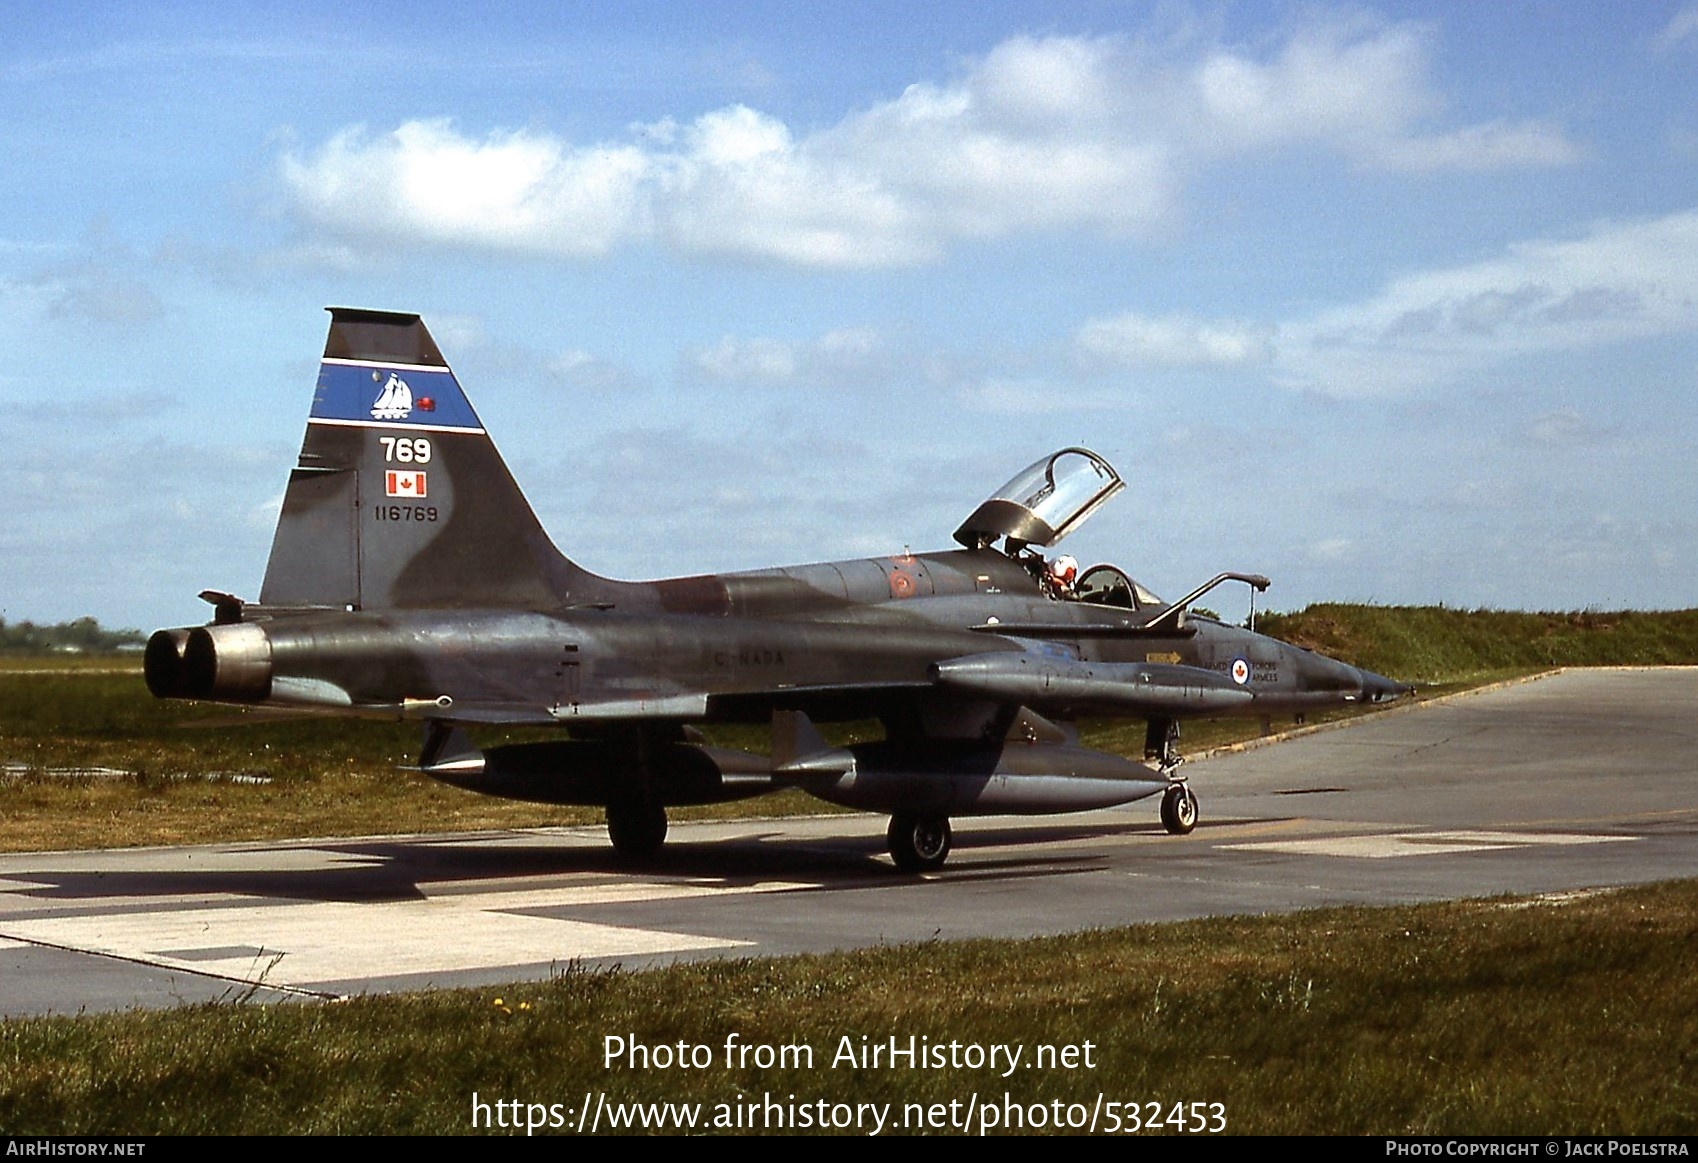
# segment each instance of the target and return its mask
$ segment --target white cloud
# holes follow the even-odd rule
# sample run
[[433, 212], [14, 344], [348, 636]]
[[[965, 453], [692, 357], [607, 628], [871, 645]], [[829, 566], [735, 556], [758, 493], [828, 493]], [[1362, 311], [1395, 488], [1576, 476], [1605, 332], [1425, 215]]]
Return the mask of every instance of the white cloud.
[[1495, 121], [1436, 136], [1405, 138], [1386, 142], [1376, 154], [1386, 168], [1416, 172], [1487, 170], [1570, 164], [1579, 160], [1582, 152], [1555, 127], [1536, 121], [1515, 122]]
[[643, 380], [628, 367], [580, 349], [573, 349], [561, 353], [546, 361], [543, 368], [544, 374], [549, 378], [567, 385], [574, 390], [602, 397], [631, 393], [643, 387]]
[[1420, 129], [1443, 103], [1428, 81], [1428, 36], [1417, 26], [1403, 25], [1374, 29], [1333, 22], [1300, 31], [1267, 63], [1222, 50], [1195, 74], [1207, 116], [1207, 138], [1244, 149], [1307, 141], [1326, 144], [1366, 165], [1407, 172], [1469, 171], [1564, 165], [1579, 161], [1580, 151], [1557, 126], [1535, 120], [1496, 120], [1433, 134]]
[[913, 379], [918, 360], [905, 343], [893, 342], [871, 327], [845, 327], [805, 340], [726, 336], [712, 344], [685, 354], [682, 367], [686, 377], [717, 383], [750, 386], [834, 386], [862, 388], [887, 386], [898, 378]]
[[0, 328], [9, 335], [16, 334], [21, 342], [42, 316], [54, 311], [65, 294], [65, 286], [41, 277], [24, 280], [0, 276]]
[[1093, 411], [1110, 411], [1126, 407], [1122, 394], [1108, 391], [1086, 392], [1071, 383], [1061, 383], [1045, 378], [1019, 379], [991, 376], [981, 382], [964, 385], [955, 391], [956, 398], [971, 408], [997, 414], [1021, 416], [1068, 415]]
[[485, 321], [480, 315], [442, 312], [432, 312], [429, 319], [429, 330], [443, 351], [457, 353], [485, 346], [488, 342]]
[[1698, 39], [1698, 3], [1689, 3], [1673, 16], [1669, 22], [1657, 36], [1656, 42], [1659, 47], [1670, 48], [1684, 41]]
[[768, 338], [740, 339], [727, 335], [713, 345], [695, 352], [690, 358], [695, 370], [710, 380], [722, 382], [754, 381], [760, 383], [781, 383], [790, 381], [795, 376], [798, 364], [797, 345]]
[[480, 142], [461, 137], [446, 120], [410, 121], [375, 139], [359, 126], [338, 133], [309, 161], [285, 155], [282, 173], [296, 208], [310, 221], [369, 237], [417, 240], [574, 257], [597, 257], [645, 229], [643, 191], [655, 159], [636, 146], [574, 149], [552, 138], [520, 132], [492, 134]]
[[667, 119], [634, 128], [628, 140], [577, 145], [541, 131], [463, 133], [446, 119], [407, 122], [386, 134], [347, 128], [314, 151], [285, 153], [280, 172], [287, 199], [299, 218], [329, 235], [370, 245], [406, 241], [589, 260], [624, 246], [657, 242], [685, 254], [828, 268], [877, 268], [931, 261], [958, 240], [1051, 229], [1085, 229], [1109, 236], [1137, 236], [1170, 221], [1191, 175], [1217, 161], [1297, 144], [1319, 145], [1360, 164], [1415, 171], [1563, 164], [1578, 154], [1559, 129], [1539, 122], [1490, 122], [1434, 132], [1428, 124], [1443, 103], [1430, 80], [1428, 35], [1418, 26], [1329, 20], [1307, 26], [1261, 52], [1174, 40], [1158, 47], [1128, 37], [1016, 37], [1000, 44], [947, 83], [922, 82], [816, 131], [800, 133], [768, 114], [740, 105], [713, 110], [684, 125]]
[[1354, 548], [1354, 543], [1350, 538], [1334, 537], [1315, 541], [1308, 546], [1308, 554], [1311, 559], [1323, 562], [1339, 562], [1348, 557]]
[[1231, 367], [1263, 363], [1271, 357], [1273, 329], [1239, 322], [1211, 322], [1180, 315], [1152, 317], [1129, 313], [1110, 318], [1089, 320], [1075, 334], [1075, 348], [1088, 359], [1126, 366]]
[[1551, 446], [1576, 446], [1602, 443], [1616, 438], [1618, 430], [1600, 425], [1589, 419], [1576, 408], [1566, 407], [1542, 414], [1534, 418], [1526, 428], [1526, 436], [1536, 444]]
[[562, 387], [590, 398], [606, 399], [643, 390], [646, 380], [628, 365], [580, 348], [550, 351], [487, 337], [481, 316], [431, 315], [429, 322], [434, 335], [457, 369], [482, 382], [512, 382], [537, 388]]
[[104, 227], [97, 226], [86, 240], [74, 247], [29, 248], [54, 254], [59, 260], [18, 279], [0, 279], [0, 316], [19, 311], [49, 318], [109, 327], [132, 328], [152, 323], [164, 314], [164, 303], [147, 280], [147, 265], [130, 248], [114, 239]]
[[1347, 396], [1373, 396], [1446, 383], [1471, 370], [1516, 357], [1698, 330], [1698, 210], [1648, 220], [1600, 223], [1582, 238], [1518, 242], [1499, 258], [1470, 265], [1422, 272], [1397, 279], [1369, 300], [1336, 308], [1281, 328], [1276, 346], [1278, 374], [1292, 385]]
[[[709, 570], [763, 568], [778, 564], [897, 552], [911, 535], [943, 537], [978, 498], [943, 488], [915, 489], [913, 475], [914, 446], [872, 439], [860, 432], [810, 432], [796, 443], [773, 440], [762, 422], [750, 419], [717, 436], [673, 427], [637, 427], [596, 434], [571, 450], [571, 457], [527, 481], [545, 526], [559, 531], [558, 546], [585, 567], [617, 577], [666, 576]], [[955, 481], [959, 463], [946, 453], [929, 460], [941, 481]], [[781, 495], [783, 520], [773, 519]], [[809, 455], [797, 457], [795, 447], [807, 447]]]
[[656, 164], [660, 177], [650, 194], [653, 211], [662, 238], [686, 253], [730, 255], [820, 267], [868, 267], [898, 264], [931, 254], [927, 244], [915, 234], [904, 207], [873, 175], [798, 146], [782, 122], [737, 105], [702, 116], [683, 137], [683, 150]]
[[1426, 38], [1412, 25], [1362, 31], [1331, 22], [1298, 33], [1266, 63], [1224, 49], [1212, 55], [1196, 73], [1195, 82], [1209, 120], [1216, 133], [1259, 144], [1292, 139], [1315, 139], [1362, 145], [1400, 136], [1409, 124], [1429, 111], [1436, 101], [1426, 83]]

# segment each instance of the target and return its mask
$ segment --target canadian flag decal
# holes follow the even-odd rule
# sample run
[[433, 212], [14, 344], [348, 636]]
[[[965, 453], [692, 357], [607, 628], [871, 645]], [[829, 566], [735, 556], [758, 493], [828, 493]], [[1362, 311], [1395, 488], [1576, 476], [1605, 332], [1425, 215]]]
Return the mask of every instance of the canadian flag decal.
[[423, 498], [427, 496], [426, 482], [426, 473], [422, 471], [402, 471], [388, 470], [386, 474], [386, 496], [393, 497]]

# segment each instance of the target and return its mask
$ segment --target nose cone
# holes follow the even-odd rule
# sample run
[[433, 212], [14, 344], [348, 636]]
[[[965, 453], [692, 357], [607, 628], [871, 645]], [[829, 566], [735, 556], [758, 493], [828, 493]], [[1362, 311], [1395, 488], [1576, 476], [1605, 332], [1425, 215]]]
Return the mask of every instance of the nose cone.
[[1360, 702], [1367, 704], [1376, 704], [1389, 702], [1413, 693], [1415, 689], [1412, 685], [1396, 681], [1366, 670], [1359, 670], [1361, 678], [1361, 689]]

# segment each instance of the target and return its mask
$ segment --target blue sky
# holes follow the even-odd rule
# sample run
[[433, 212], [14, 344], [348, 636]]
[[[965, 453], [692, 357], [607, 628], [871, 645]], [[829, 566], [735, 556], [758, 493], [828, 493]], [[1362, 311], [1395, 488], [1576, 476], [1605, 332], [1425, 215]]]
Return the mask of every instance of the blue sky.
[[941, 547], [980, 498], [1044, 451], [1083, 443], [1116, 463], [1130, 487], [1066, 545], [1084, 561], [1113, 560], [1168, 595], [1227, 568], [1268, 573], [1280, 609], [1328, 599], [1527, 608], [1691, 607], [1698, 565], [1698, 2], [1625, 4], [726, 4], [297, 6], [238, 15], [225, 6], [10, 5], [0, 46], [0, 394], [8, 419], [0, 475], [0, 617], [51, 621], [86, 614], [142, 629], [203, 619], [202, 587], [256, 596], [283, 486], [299, 445], [330, 304], [421, 312], [562, 550], [598, 573], [648, 577]]

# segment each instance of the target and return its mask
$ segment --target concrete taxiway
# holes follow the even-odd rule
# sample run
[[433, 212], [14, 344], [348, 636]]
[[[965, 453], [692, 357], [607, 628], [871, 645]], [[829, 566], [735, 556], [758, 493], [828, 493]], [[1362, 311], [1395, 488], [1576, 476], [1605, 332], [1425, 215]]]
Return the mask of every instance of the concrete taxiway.
[[1162, 833], [1154, 800], [1080, 816], [956, 821], [955, 849], [944, 872], [920, 878], [897, 875], [884, 854], [883, 817], [841, 816], [674, 826], [663, 862], [638, 874], [616, 864], [599, 827], [0, 856], [0, 1015], [70, 1013], [250, 996], [266, 1000], [540, 979], [570, 966], [639, 965], [703, 956], [762, 956], [941, 938], [1014, 937], [1226, 913], [1266, 913], [1337, 904], [1381, 904], [1513, 893], [1556, 893], [1698, 875], [1698, 669], [1568, 671], [1530, 682], [1399, 710], [1187, 766], [1202, 803], [1202, 824], [1187, 838]]

